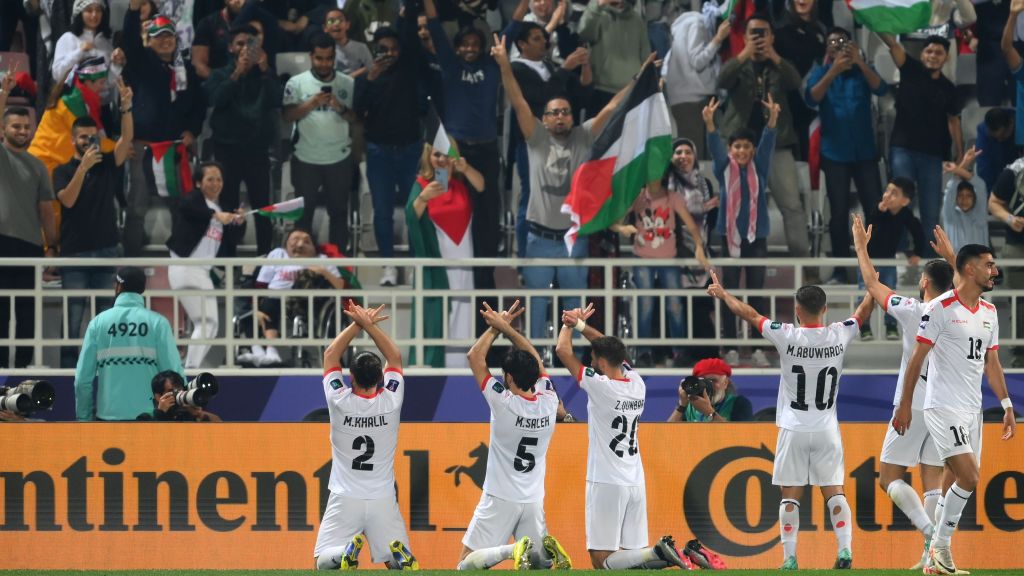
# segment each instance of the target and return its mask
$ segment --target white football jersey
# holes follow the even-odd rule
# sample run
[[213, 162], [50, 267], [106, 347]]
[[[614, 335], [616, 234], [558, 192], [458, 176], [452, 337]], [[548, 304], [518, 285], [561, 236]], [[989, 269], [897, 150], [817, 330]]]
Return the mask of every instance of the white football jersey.
[[646, 391], [645, 383], [638, 373], [627, 364], [623, 364], [624, 379], [611, 379], [598, 373], [592, 368], [582, 367], [578, 378], [580, 386], [588, 394], [588, 431], [589, 439], [587, 481], [624, 486], [645, 486], [645, 478], [640, 454], [638, 428], [645, 401]]
[[776, 423], [778, 427], [795, 431], [809, 432], [833, 429], [838, 426], [836, 411], [836, 400], [846, 347], [860, 331], [858, 319], [852, 318], [826, 326], [796, 326], [763, 318], [759, 327], [764, 337], [773, 343], [779, 352], [781, 364], [780, 385], [777, 402]]
[[335, 493], [355, 499], [378, 499], [394, 492], [394, 459], [397, 445], [400, 414], [404, 396], [404, 377], [398, 369], [386, 368], [383, 374], [383, 384], [372, 395], [362, 396], [345, 385], [341, 368], [337, 367], [325, 372], [323, 383], [331, 421], [332, 468], [328, 489]]
[[[919, 324], [927, 304], [915, 298], [899, 296], [895, 293], [891, 293], [883, 304], [883, 309], [898, 322], [902, 333], [902, 359], [893, 401], [893, 405], [897, 406], [900, 402], [902, 395], [904, 376], [910, 358], [916, 345], [916, 337]], [[912, 403], [912, 410], [923, 410], [924, 401], [927, 387], [927, 372], [926, 368], [921, 370], [925, 378], [920, 378], [915, 388]]]
[[559, 400], [550, 381], [545, 375], [537, 383], [534, 397], [528, 398], [514, 394], [498, 379], [490, 377], [483, 384], [481, 390], [491, 410], [489, 450], [483, 492], [511, 502], [524, 503], [543, 501], [544, 496], [547, 450], [554, 430]]
[[977, 413], [981, 411], [982, 402], [981, 385], [987, 350], [998, 350], [998, 320], [995, 306], [981, 298], [974, 309], [967, 308], [960, 300], [955, 289], [945, 293], [929, 303], [920, 321], [917, 340], [934, 346], [930, 352], [927, 376], [928, 386], [924, 408], [944, 408], [962, 412]]

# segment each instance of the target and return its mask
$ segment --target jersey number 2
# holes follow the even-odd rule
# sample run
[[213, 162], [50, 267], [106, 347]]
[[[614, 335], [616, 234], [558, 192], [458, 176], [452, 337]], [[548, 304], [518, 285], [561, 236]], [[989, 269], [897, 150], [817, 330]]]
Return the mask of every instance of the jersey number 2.
[[359, 436], [354, 439], [352, 446], [352, 450], [363, 450], [363, 453], [352, 460], [352, 470], [369, 471], [373, 471], [373, 464], [368, 462], [373, 457], [375, 450], [374, 440], [369, 436]]
[[[831, 409], [834, 405], [838, 376], [838, 370], [834, 367], [825, 367], [818, 373], [815, 397], [815, 407], [819, 410]], [[797, 375], [797, 399], [791, 402], [791, 408], [802, 411], [807, 411], [809, 407], [805, 400], [806, 396], [806, 374], [802, 366], [794, 365], [791, 371]], [[830, 376], [831, 380], [827, 401], [825, 397], [825, 391], [826, 381]]]
[[533, 470], [536, 464], [534, 455], [527, 451], [527, 447], [537, 446], [538, 442], [538, 438], [534, 437], [522, 437], [518, 446], [516, 456], [513, 463], [515, 471], [523, 473], [527, 473]]
[[967, 359], [972, 360], [978, 360], [982, 359], [982, 354], [981, 350], [982, 346], [982, 338], [977, 338], [969, 337], [969, 347]]
[[637, 454], [638, 450], [636, 439], [636, 435], [639, 416], [635, 417], [630, 424], [628, 417], [624, 415], [614, 417], [611, 427], [620, 431], [611, 441], [609, 445], [615, 455], [622, 458], [626, 452], [618, 447], [629, 435], [627, 449], [629, 456], [633, 456]]

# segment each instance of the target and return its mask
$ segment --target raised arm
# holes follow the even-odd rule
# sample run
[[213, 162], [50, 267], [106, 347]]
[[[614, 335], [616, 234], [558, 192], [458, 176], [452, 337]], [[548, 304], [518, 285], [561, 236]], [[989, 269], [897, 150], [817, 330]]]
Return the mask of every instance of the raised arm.
[[870, 241], [873, 227], [864, 228], [860, 215], [855, 214], [853, 219], [852, 232], [856, 254], [861, 273], [868, 293], [884, 307], [889, 295], [893, 292], [892, 288], [879, 281], [877, 272], [871, 261], [867, 251], [867, 247]]
[[117, 166], [122, 166], [127, 160], [133, 149], [134, 127], [132, 110], [133, 104], [133, 90], [125, 84], [123, 79], [118, 79], [118, 88], [120, 96], [119, 104], [121, 113], [121, 133], [119, 138], [114, 147], [114, 158]]
[[903, 66], [906, 61], [907, 56], [904, 47], [897, 41], [895, 37], [889, 34], [878, 34], [878, 36], [881, 40], [889, 49], [894, 62], [898, 68]]
[[400, 350], [390, 337], [376, 325], [380, 322], [389, 318], [388, 316], [379, 316], [385, 305], [383, 304], [373, 310], [354, 305], [344, 312], [369, 335], [384, 358], [386, 368], [402, 369], [402, 359]]
[[574, 378], [579, 376], [582, 364], [573, 351], [572, 340], [572, 336], [575, 329], [571, 326], [565, 324], [566, 320], [563, 314], [563, 325], [560, 330], [555, 350], [557, 357]]
[[1016, 23], [1019, 14], [1024, 11], [1024, 0], [1012, 0], [1008, 18], [1005, 24], [1000, 44], [1001, 49], [1011, 72], [1015, 72], [1021, 67], [1022, 59], [1020, 55], [1014, 47], [1013, 42]]
[[[323, 368], [326, 370], [337, 367], [341, 367], [341, 359], [350, 344], [362, 329], [357, 323], [352, 322], [335, 337], [325, 350], [323, 358]], [[349, 306], [355, 306], [350, 300]]]
[[520, 307], [520, 301], [516, 300], [507, 310], [500, 313], [493, 310], [487, 302], [483, 303], [485, 309], [480, 311], [488, 325], [506, 337], [513, 345], [517, 349], [528, 352], [536, 361], [541, 372], [545, 371], [542, 359], [534, 347], [524, 335], [511, 326], [511, 322], [525, 312], [525, 308]]
[[871, 294], [867, 292], [857, 308], [854, 312], [853, 316], [857, 321], [860, 326], [869, 321], [874, 304], [874, 300]]
[[998, 356], [998, 349], [993, 348], [986, 351], [985, 362], [985, 373], [988, 378], [989, 386], [995, 395], [1000, 401], [1004, 409], [1003, 426], [1004, 433], [1002, 439], [1007, 440], [1015, 436], [1016, 420], [1012, 404], [1009, 400], [1008, 390], [1005, 379], [1005, 375]]
[[738, 317], [747, 322], [756, 328], [759, 328], [764, 317], [749, 305], [741, 301], [727, 291], [720, 283], [715, 270], [710, 271], [712, 282], [707, 288], [707, 294], [723, 301], [730, 310]]
[[633, 88], [639, 75], [643, 73], [648, 66], [652, 66], [657, 57], [656, 52], [651, 52], [646, 59], [634, 79], [621, 89], [595, 117], [591, 126], [591, 133], [595, 136], [600, 133], [604, 126], [611, 117], [617, 107]]
[[499, 38], [496, 33], [493, 38], [493, 44], [491, 48], [491, 54], [499, 66], [503, 85], [511, 106], [515, 113], [521, 131], [525, 139], [529, 140], [536, 127], [536, 121], [528, 104], [513, 74], [506, 50], [505, 37]]

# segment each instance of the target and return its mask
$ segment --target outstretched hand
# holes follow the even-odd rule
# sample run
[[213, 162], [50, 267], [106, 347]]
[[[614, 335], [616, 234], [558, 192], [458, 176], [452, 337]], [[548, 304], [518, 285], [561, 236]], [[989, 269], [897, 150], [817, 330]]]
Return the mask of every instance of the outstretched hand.
[[596, 311], [593, 303], [589, 303], [586, 308], [579, 308], [563, 311], [562, 316], [562, 321], [565, 326], [574, 328], [579, 320], [586, 322]]
[[709, 129], [714, 128], [714, 115], [720, 104], [716, 97], [712, 97], [706, 106], [702, 110], [702, 117], [705, 124]]
[[729, 294], [721, 284], [714, 269], [710, 269], [711, 282], [706, 289], [707, 295], [723, 300]]
[[780, 105], [774, 101], [773, 96], [768, 91], [766, 100], [762, 100], [762, 104], [767, 110], [769, 115], [767, 121], [767, 126], [770, 128], [775, 128], [776, 126], [781, 109]]
[[855, 248], [859, 250], [866, 247], [869, 243], [872, 236], [873, 225], [869, 225], [865, 230], [860, 214], [854, 214], [852, 230]]
[[520, 301], [516, 300], [507, 310], [499, 312], [492, 309], [487, 302], [483, 302], [484, 309], [480, 311], [486, 322], [491, 328], [503, 333], [507, 330], [511, 330], [511, 322], [525, 312], [525, 308], [520, 307]]
[[500, 64], [506, 64], [509, 62], [506, 47], [506, 37], [503, 35], [499, 37], [497, 33], [493, 33], [493, 42], [490, 51], [491, 56]]
[[935, 225], [934, 230], [935, 240], [929, 242], [934, 252], [948, 262], [955, 262], [956, 258], [955, 251], [951, 241], [940, 225]]
[[344, 309], [344, 314], [350, 318], [356, 325], [365, 330], [374, 325], [390, 318], [381, 314], [386, 304], [382, 304], [376, 308], [365, 308], [351, 300], [349, 300], [348, 306]]

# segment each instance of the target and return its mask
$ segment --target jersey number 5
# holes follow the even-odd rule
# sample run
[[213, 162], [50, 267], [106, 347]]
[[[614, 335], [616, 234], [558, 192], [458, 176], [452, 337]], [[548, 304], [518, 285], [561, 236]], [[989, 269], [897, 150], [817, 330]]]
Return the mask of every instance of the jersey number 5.
[[[832, 409], [834, 402], [838, 378], [838, 370], [834, 367], [825, 367], [818, 373], [815, 397], [815, 407], [819, 410]], [[806, 375], [803, 367], [795, 364], [791, 371], [797, 375], [797, 399], [791, 402], [791, 408], [802, 411], [807, 411], [809, 407], [805, 400], [806, 394]], [[830, 376], [831, 380], [827, 401], [825, 397], [825, 391], [826, 381]]]
[[363, 450], [363, 453], [352, 460], [352, 470], [373, 471], [373, 464], [368, 462], [373, 457], [375, 450], [374, 440], [369, 436], [359, 436], [354, 439], [352, 446], [352, 450]]
[[538, 442], [538, 438], [534, 437], [522, 437], [518, 446], [516, 456], [513, 463], [515, 471], [523, 473], [527, 473], [533, 470], [535, 466], [535, 456], [527, 451], [527, 447], [537, 446]]
[[630, 424], [628, 417], [624, 415], [614, 417], [611, 428], [621, 431], [611, 441], [609, 445], [615, 455], [622, 458], [626, 452], [618, 447], [626, 438], [628, 433], [628, 442], [627, 449], [629, 456], [635, 456], [638, 452], [638, 448], [636, 440], [636, 435], [639, 416], [635, 417]]

